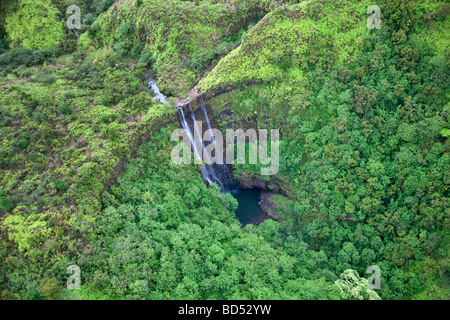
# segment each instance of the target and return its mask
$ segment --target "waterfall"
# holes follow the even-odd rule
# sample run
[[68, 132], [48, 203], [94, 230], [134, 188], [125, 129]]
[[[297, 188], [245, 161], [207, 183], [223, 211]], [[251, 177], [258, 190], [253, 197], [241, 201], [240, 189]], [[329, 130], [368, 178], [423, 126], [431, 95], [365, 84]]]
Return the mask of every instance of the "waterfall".
[[[234, 180], [233, 179], [232, 175], [227, 165], [223, 164], [216, 164], [217, 169], [219, 175], [219, 179], [221, 180], [225, 187], [221, 189], [225, 192], [228, 191], [231, 191], [232, 187], [231, 188], [230, 182]], [[201, 108], [203, 112], [206, 122], [208, 131], [209, 130], [211, 130], [210, 122], [202, 95], [200, 95], [201, 104]], [[217, 144], [213, 136], [211, 144], [212, 143], [216, 145], [216, 151], [217, 149]], [[224, 161], [225, 163], [225, 158]]]
[[[195, 159], [193, 163], [197, 163], [203, 159], [202, 155], [205, 154], [207, 158], [205, 159], [208, 163], [212, 163], [208, 153], [204, 153], [206, 147], [204, 143], [201, 130], [202, 126], [200, 124], [200, 130], [197, 124], [202, 122], [196, 120], [194, 111], [190, 103], [189, 104], [191, 119], [193, 123], [194, 132], [192, 132], [186, 119], [183, 109], [179, 108], [177, 109], [181, 125], [187, 134], [191, 144]], [[225, 164], [207, 164], [203, 163], [200, 169], [203, 178], [208, 184], [217, 183], [220, 187], [222, 192], [224, 193], [232, 191], [230, 181], [234, 181], [231, 172]], [[164, 104], [166, 103], [166, 96], [160, 92], [156, 80], [152, 79], [149, 83], [149, 86], [152, 92], [156, 94], [154, 98]], [[211, 130], [210, 122], [207, 113], [203, 98], [200, 94], [201, 108], [205, 118], [207, 130]], [[211, 142], [217, 146], [215, 139], [212, 137]]]
[[157, 85], [157, 81], [153, 79], [149, 81], [149, 87], [154, 94], [155, 92], [156, 96], [154, 98], [160, 102], [164, 104], [166, 103], [166, 96], [160, 92], [159, 88]]
[[[196, 119], [194, 111], [190, 103], [188, 103], [194, 129], [191, 130], [185, 117], [183, 109], [178, 109], [178, 113], [181, 125], [187, 134], [188, 137], [191, 142], [193, 152], [196, 159], [203, 159], [202, 155], [205, 154], [206, 159], [205, 160], [209, 162], [210, 158], [208, 153], [204, 153], [206, 146], [202, 139], [201, 124], [199, 129], [198, 123], [202, 123]], [[231, 191], [230, 181], [232, 181], [232, 176], [230, 171], [225, 164], [202, 164], [201, 168], [200, 168], [203, 179], [209, 184], [216, 183], [220, 186], [222, 192], [225, 193]], [[203, 113], [204, 113], [206, 125], [206, 130], [210, 130], [211, 128], [205, 105], [202, 96], [201, 99], [202, 103], [201, 108]], [[217, 144], [213, 136], [211, 143]]]

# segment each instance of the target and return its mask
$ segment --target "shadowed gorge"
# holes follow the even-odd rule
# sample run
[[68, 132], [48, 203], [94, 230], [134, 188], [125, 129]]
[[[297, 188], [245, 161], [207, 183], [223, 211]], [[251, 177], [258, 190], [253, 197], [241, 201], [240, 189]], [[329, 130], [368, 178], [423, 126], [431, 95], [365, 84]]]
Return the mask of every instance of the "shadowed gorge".
[[236, 215], [241, 223], [244, 227], [248, 224], [252, 224], [257, 225], [264, 221], [265, 217], [258, 203], [260, 194], [259, 190], [255, 189], [245, 190], [239, 189], [231, 193], [236, 199], [238, 203], [239, 207], [236, 211]]

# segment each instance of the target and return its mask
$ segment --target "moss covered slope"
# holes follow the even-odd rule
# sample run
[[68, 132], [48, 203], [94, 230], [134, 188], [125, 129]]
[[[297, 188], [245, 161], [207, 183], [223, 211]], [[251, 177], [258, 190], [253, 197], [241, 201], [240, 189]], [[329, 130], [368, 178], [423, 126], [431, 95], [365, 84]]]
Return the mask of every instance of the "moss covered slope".
[[[214, 91], [232, 84], [278, 80], [287, 75], [298, 80], [301, 85], [303, 74], [302, 69], [313, 66], [326, 67], [334, 64], [345, 65], [350, 65], [365, 53], [363, 39], [367, 39], [372, 31], [367, 26], [367, 20], [369, 16], [366, 11], [373, 1], [364, 0], [360, 1], [316, 1], [312, 0], [286, 7], [282, 6], [269, 13], [243, 36], [241, 45], [226, 56], [218, 64], [205, 78], [201, 80], [198, 86], [202, 91]], [[398, 8], [399, 19], [405, 14], [415, 18], [418, 23], [413, 26], [414, 30], [411, 38], [420, 43], [425, 42], [434, 47], [441, 54], [448, 53], [449, 35], [447, 31], [449, 26], [448, 18], [440, 23], [434, 20], [443, 6], [443, 2], [430, 4], [426, 1], [418, 1], [410, 8], [402, 9], [401, 0], [397, 5], [394, 1], [380, 2], [382, 23], [388, 22], [384, 17], [390, 14], [388, 7]], [[318, 39], [323, 39], [324, 45], [320, 46]]]
[[108, 11], [99, 17], [85, 34], [80, 38], [79, 47], [82, 51], [91, 51], [108, 46], [114, 47], [117, 52], [128, 51], [135, 57], [151, 56], [154, 62], [153, 66], [158, 78], [160, 87], [166, 94], [179, 95], [192, 87], [205, 67], [215, 56], [223, 51], [227, 51], [227, 42], [232, 42], [234, 36], [238, 34], [240, 29], [246, 28], [250, 22], [255, 21], [264, 16], [269, 7], [270, 1], [265, 0], [225, 1], [215, 4], [210, 1], [200, 1], [196, 4], [188, 1], [160, 0], [134, 1], [117, 1]]

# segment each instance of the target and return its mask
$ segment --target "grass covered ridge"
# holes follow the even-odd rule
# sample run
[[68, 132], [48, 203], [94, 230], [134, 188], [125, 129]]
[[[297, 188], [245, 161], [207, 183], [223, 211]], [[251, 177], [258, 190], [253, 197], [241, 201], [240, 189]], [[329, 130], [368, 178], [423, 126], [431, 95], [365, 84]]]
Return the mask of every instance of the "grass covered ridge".
[[[297, 80], [298, 85], [302, 84], [304, 70], [314, 66], [325, 67], [335, 64], [350, 65], [356, 61], [365, 54], [363, 39], [368, 39], [372, 31], [367, 28], [367, 6], [374, 4], [368, 0], [356, 1], [320, 1], [310, 0], [286, 7], [282, 6], [269, 13], [247, 32], [239, 47], [232, 51], [218, 63], [216, 67], [204, 78], [200, 81], [198, 86], [203, 92], [214, 91], [229, 85], [263, 81], [267, 82], [279, 80], [288, 76]], [[434, 47], [441, 55], [448, 54], [449, 35], [448, 30], [448, 19], [443, 18], [449, 7], [440, 2], [434, 3], [430, 8], [428, 0], [411, 1], [415, 4], [403, 10], [403, 5], [394, 1], [381, 1], [378, 5], [380, 6], [382, 23], [386, 24], [389, 4], [398, 9], [399, 20], [405, 13], [414, 17], [416, 22], [412, 38], [419, 43], [425, 42], [429, 45]]]
[[[448, 198], [450, 166], [448, 130], [450, 126], [448, 36], [442, 27], [448, 25], [448, 7], [444, 2], [391, 0], [379, 2], [383, 20], [381, 29], [370, 30], [366, 27], [368, 2], [313, 1], [278, 9], [270, 13], [248, 32], [240, 47], [229, 53], [198, 86], [203, 92], [210, 93], [231, 86], [235, 89], [212, 97], [207, 103], [212, 111], [210, 117], [215, 119], [222, 130], [229, 127], [280, 129], [280, 170], [269, 184], [274, 189], [281, 185], [288, 199], [270, 198], [284, 227], [298, 232], [311, 249], [324, 251], [327, 257], [327, 268], [337, 275], [349, 268], [363, 275], [368, 265], [379, 265], [382, 271], [382, 289], [377, 291], [382, 299], [443, 299], [449, 296], [448, 276], [450, 211]], [[260, 178], [255, 166], [239, 165], [234, 170], [235, 176], [246, 181]]]
[[140, 1], [131, 0], [117, 2], [111, 8], [97, 19], [86, 33], [81, 36], [78, 46], [83, 52], [96, 50], [103, 47], [113, 47], [118, 54], [128, 55], [151, 63], [159, 81], [159, 85], [162, 91], [170, 95], [180, 95], [190, 89], [197, 81], [207, 65], [212, 61], [215, 56], [223, 54], [233, 48], [238, 40], [236, 37], [241, 29], [246, 29], [250, 22], [254, 22], [263, 17], [269, 8], [270, 1], [264, 0], [229, 1], [197, 1], [197, 4], [189, 1], [159, 0], [152, 0]]

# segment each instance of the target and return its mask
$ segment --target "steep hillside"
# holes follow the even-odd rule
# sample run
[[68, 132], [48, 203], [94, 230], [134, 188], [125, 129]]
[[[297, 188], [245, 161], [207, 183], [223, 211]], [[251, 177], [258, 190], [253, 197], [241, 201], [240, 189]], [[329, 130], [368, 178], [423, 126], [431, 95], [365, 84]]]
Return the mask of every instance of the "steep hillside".
[[[197, 86], [210, 98], [208, 104], [223, 131], [228, 127], [279, 129], [282, 140], [280, 144], [280, 172], [268, 182], [273, 188], [282, 186], [287, 197], [273, 196], [268, 200], [281, 220], [302, 234], [303, 239], [315, 250], [324, 250], [328, 258], [327, 266], [338, 274], [348, 268], [355, 268], [362, 275], [370, 264], [381, 266], [383, 282], [380, 296], [385, 299], [441, 297], [448, 292], [448, 250], [441, 250], [449, 245], [449, 218], [448, 199], [450, 165], [448, 131], [450, 127], [449, 91], [448, 6], [442, 2], [430, 4], [426, 1], [388, 1], [380, 3], [382, 22], [381, 29], [368, 29], [366, 24], [369, 1], [311, 1], [276, 9], [251, 28], [239, 47], [228, 54]], [[235, 166], [235, 177], [248, 186], [260, 186], [259, 167], [250, 165]]]
[[79, 42], [79, 49], [83, 51], [91, 51], [108, 46], [113, 47], [119, 56], [129, 55], [150, 63], [157, 76], [161, 90], [167, 94], [179, 96], [183, 94], [193, 86], [208, 65], [216, 57], [228, 52], [238, 44], [238, 35], [240, 31], [246, 29], [250, 23], [258, 21], [268, 11], [270, 2], [266, 0], [238, 1], [219, 1], [215, 4], [210, 1], [199, 1], [195, 2], [183, 1], [149, 0], [143, 1], [128, 0], [117, 2], [104, 14], [99, 17], [91, 26], [87, 33], [83, 34]]
[[[301, 85], [305, 69], [314, 66], [325, 68], [334, 65], [351, 66], [366, 53], [364, 41], [370, 41], [370, 36], [376, 34], [377, 29], [372, 30], [367, 27], [367, 9], [372, 3], [368, 1], [304, 1], [299, 4], [279, 7], [268, 14], [243, 37], [241, 45], [226, 56], [220, 62], [205, 78], [201, 80], [198, 86], [204, 92], [217, 90], [222, 87], [250, 82], [265, 82], [276, 81], [287, 76], [298, 81], [298, 85]], [[449, 54], [449, 22], [446, 18], [448, 7], [442, 2], [429, 5], [428, 1], [417, 1], [412, 11], [401, 13], [414, 17], [416, 22], [412, 28], [410, 39], [418, 45], [428, 44], [441, 55]], [[389, 22], [387, 6], [392, 6], [392, 10], [401, 9], [401, 1], [389, 1], [381, 10], [381, 17], [385, 26]]]
[[[207, 0], [203, 1], [151, 0], [88, 0], [79, 2], [85, 14], [80, 34], [60, 28], [68, 0], [8, 1], [0, 3], [0, 299], [423, 299], [450, 299], [450, 280], [450, 112], [449, 7], [446, 1], [423, 0], [337, 1]], [[173, 104], [187, 93], [197, 94], [196, 85], [207, 105], [195, 111], [220, 129], [277, 129], [280, 133], [279, 171], [273, 176], [260, 175], [261, 164], [237, 164], [232, 167], [236, 186], [258, 192], [260, 208], [274, 218], [243, 226], [238, 218], [239, 201], [235, 195], [207, 182], [198, 164], [176, 165], [171, 158], [175, 144], [171, 135], [180, 125]], [[161, 91], [170, 96], [166, 105], [155, 102], [148, 87], [149, 77], [156, 77]], [[75, 265], [82, 270], [80, 290], [67, 288], [67, 267]], [[368, 29], [368, 6], [380, 6], [381, 28]], [[381, 288], [369, 288], [367, 271], [375, 265], [380, 271]], [[40, 14], [44, 11], [50, 28], [41, 35]], [[195, 121], [195, 113], [185, 109], [187, 121]]]
[[148, 130], [161, 125], [164, 121], [173, 119], [174, 110], [156, 103], [149, 91], [142, 64], [130, 70], [124, 66], [112, 68], [108, 65], [87, 63], [74, 64], [63, 60], [65, 64], [57, 63], [52, 65], [17, 69], [0, 80], [0, 131], [2, 139], [0, 145], [0, 203], [2, 243], [1, 274], [9, 274], [13, 268], [20, 274], [24, 263], [37, 274], [71, 252], [81, 252], [96, 233], [93, 224], [101, 211], [101, 193], [111, 184], [144, 136], [150, 137]]

